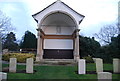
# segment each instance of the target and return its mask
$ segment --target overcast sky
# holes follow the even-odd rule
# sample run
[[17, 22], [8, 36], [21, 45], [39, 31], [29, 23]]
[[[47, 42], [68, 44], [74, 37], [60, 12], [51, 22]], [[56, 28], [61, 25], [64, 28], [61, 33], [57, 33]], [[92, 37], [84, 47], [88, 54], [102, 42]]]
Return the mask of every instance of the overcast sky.
[[[89, 37], [90, 36], [92, 37], [94, 33], [97, 33], [100, 29], [102, 27], [107, 24], [111, 24], [116, 22], [117, 21], [118, 13], [118, 1], [120, 0], [60, 0], [62, 1], [68, 5], [73, 9], [79, 13], [85, 16], [85, 17], [82, 23], [80, 24], [79, 28], [81, 29], [80, 34], [84, 35]], [[6, 16], [10, 17], [13, 25], [16, 29], [15, 31], [16, 35], [16, 36], [19, 40], [24, 34], [26, 30], [28, 30], [35, 34], [37, 34], [36, 27], [37, 29], [37, 24], [34, 20], [31, 15], [32, 15], [40, 11], [52, 3], [56, 1], [57, 0], [0, 0], [0, 10], [4, 12], [6, 15]]]

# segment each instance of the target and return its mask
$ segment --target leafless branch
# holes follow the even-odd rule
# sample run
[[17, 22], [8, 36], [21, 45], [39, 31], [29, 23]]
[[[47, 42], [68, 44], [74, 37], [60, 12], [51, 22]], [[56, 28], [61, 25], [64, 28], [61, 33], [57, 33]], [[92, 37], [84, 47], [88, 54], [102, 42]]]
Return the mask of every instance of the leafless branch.
[[1, 10], [0, 12], [0, 38], [2, 38], [9, 32], [13, 30], [13, 28], [11, 24], [11, 19], [9, 17], [5, 16], [5, 15]]
[[111, 41], [111, 37], [116, 37], [114, 36], [118, 35], [119, 31], [119, 29], [117, 25], [107, 25], [102, 28], [101, 29], [99, 33], [96, 33], [93, 35], [101, 41], [105, 43], [105, 44], [109, 44]]

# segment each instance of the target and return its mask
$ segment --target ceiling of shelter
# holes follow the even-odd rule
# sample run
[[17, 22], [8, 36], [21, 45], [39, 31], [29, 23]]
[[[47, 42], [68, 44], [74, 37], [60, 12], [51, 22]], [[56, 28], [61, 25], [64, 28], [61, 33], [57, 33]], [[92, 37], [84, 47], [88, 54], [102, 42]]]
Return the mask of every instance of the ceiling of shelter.
[[73, 19], [68, 15], [60, 12], [56, 12], [56, 13], [51, 14], [44, 18], [44, 19], [41, 25], [44, 27], [44, 26], [47, 27], [45, 26], [49, 27], [52, 26], [52, 27], [56, 26], [54, 27], [58, 26], [63, 27], [76, 27], [76, 25]]

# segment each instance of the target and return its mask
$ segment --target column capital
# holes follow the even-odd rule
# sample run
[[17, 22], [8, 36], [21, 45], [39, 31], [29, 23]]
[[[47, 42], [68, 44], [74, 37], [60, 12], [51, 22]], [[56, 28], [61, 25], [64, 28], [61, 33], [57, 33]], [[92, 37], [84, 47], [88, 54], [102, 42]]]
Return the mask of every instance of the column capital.
[[38, 29], [37, 36], [40, 36], [40, 31]]
[[79, 37], [79, 32], [76, 32], [76, 37]]
[[42, 29], [38, 28], [35, 30], [39, 31]]

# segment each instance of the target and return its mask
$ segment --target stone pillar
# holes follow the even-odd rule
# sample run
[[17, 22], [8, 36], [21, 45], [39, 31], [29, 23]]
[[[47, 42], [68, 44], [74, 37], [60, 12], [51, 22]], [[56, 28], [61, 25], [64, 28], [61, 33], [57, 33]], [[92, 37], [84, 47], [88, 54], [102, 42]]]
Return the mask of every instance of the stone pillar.
[[37, 46], [37, 52], [36, 61], [39, 61], [43, 59], [43, 55], [42, 44], [42, 39], [40, 35], [40, 29], [38, 29], [38, 33]]
[[99, 58], [97, 59], [96, 60], [96, 73], [101, 72], [103, 72], [103, 60]]
[[80, 58], [79, 53], [79, 29], [77, 29], [76, 32], [75, 45], [74, 55], [74, 59], [77, 61], [79, 61]]
[[16, 72], [16, 68], [17, 60], [16, 58], [10, 58], [9, 68], [9, 72], [11, 72], [15, 73]]
[[26, 61], [26, 73], [33, 73], [33, 58], [28, 58]]
[[106, 72], [98, 72], [98, 76], [97, 74], [98, 77], [98, 81], [112, 81], [112, 73]]
[[0, 81], [1, 81], [1, 80], [6, 81], [7, 77], [7, 73], [1, 72], [0, 71]]
[[74, 40], [74, 60], [76, 60], [76, 55], [77, 57], [76, 52], [76, 37]]
[[85, 59], [80, 59], [78, 62], [78, 74], [86, 74], [86, 64]]
[[41, 38], [40, 41], [40, 58], [42, 61], [43, 57], [43, 38]]
[[120, 59], [115, 58], [114, 60], [113, 58], [113, 72], [116, 73], [120, 73]]

